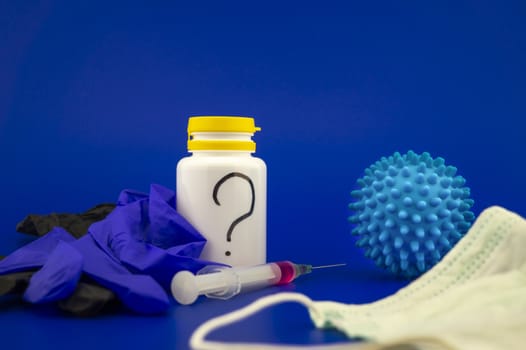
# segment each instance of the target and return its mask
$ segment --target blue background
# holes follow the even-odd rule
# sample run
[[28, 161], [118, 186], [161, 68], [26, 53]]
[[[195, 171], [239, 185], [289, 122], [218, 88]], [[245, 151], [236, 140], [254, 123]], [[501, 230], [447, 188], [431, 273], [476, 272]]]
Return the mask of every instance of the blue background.
[[[186, 122], [190, 115], [246, 115], [255, 117], [263, 132], [256, 134], [257, 153], [268, 165], [268, 261], [287, 259], [314, 264], [348, 262], [348, 267], [309, 275], [291, 285], [243, 295], [228, 302], [203, 300], [190, 307], [173, 306], [168, 315], [148, 318], [123, 313], [84, 320], [67, 317], [52, 311], [9, 302], [0, 304], [0, 335], [14, 335], [30, 328], [33, 336], [18, 338], [22, 348], [46, 343], [55, 348], [113, 346], [184, 348], [191, 331], [204, 320], [239, 307], [260, 296], [282, 290], [300, 291], [313, 298], [365, 303], [389, 294], [406, 284], [375, 267], [352, 242], [347, 218], [350, 193], [364, 169], [382, 156], [411, 149], [443, 157], [465, 177], [475, 200], [474, 214], [493, 204], [501, 205], [524, 216], [526, 145], [526, 4], [521, 1], [380, 1], [358, 2], [192, 2], [162, 1], [134, 2], [60, 1], [3, 1], [0, 6], [0, 141], [2, 210], [0, 214], [0, 254], [8, 254], [29, 239], [15, 232], [15, 224], [29, 213], [80, 212], [99, 202], [114, 201], [124, 187], [147, 191], [151, 182], [175, 188], [175, 163], [186, 154]], [[213, 339], [308, 343], [344, 340], [342, 334], [314, 330], [305, 311], [291, 304], [267, 311], [249, 321], [214, 334]]]

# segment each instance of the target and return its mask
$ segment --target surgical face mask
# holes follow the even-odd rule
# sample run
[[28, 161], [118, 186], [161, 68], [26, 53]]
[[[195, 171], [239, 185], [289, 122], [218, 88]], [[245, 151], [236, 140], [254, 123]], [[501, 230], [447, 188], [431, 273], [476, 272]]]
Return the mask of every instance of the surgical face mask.
[[[304, 348], [329, 349], [387, 349], [391, 350], [414, 349], [474, 349], [478, 350], [495, 349], [523, 349], [526, 341], [526, 221], [521, 217], [500, 207], [491, 207], [483, 212], [463, 239], [430, 271], [393, 295], [372, 303], [360, 305], [349, 305], [331, 301], [316, 302], [299, 293], [281, 293], [262, 298], [244, 308], [205, 322], [193, 334], [189, 344], [195, 349], [252, 349], [259, 348], [294, 349]], [[345, 343], [302, 347], [296, 346], [280, 346], [276, 344], [249, 344], [214, 342], [205, 340], [206, 335], [217, 328], [242, 319], [266, 307], [288, 301], [298, 302], [308, 308], [313, 323], [320, 328], [335, 328], [345, 333], [348, 337], [364, 339], [363, 343]]]

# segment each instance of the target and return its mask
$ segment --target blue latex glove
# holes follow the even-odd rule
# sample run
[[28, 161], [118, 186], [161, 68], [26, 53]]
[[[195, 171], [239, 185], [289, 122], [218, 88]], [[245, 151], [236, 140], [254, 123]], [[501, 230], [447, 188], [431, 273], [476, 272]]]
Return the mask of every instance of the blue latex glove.
[[62, 228], [55, 228], [44, 236], [28, 244], [12, 253], [0, 261], [0, 275], [17, 272], [31, 270], [42, 267], [49, 257], [51, 251], [55, 249], [60, 242], [74, 242], [75, 238]]
[[103, 286], [113, 291], [128, 309], [141, 313], [156, 313], [164, 311], [170, 305], [166, 291], [173, 275], [180, 270], [189, 270], [195, 272], [212, 263], [197, 259], [206, 241], [175, 209], [175, 196], [173, 192], [159, 185], [151, 185], [150, 195], [124, 190], [119, 197], [118, 205], [107, 218], [90, 226], [87, 235], [75, 241], [66, 231], [57, 228], [38, 240], [18, 250], [0, 262], [0, 274], [38, 267], [43, 266], [32, 278], [24, 296], [26, 300], [35, 303], [51, 302], [65, 298], [71, 294], [82, 273], [87, 275]]

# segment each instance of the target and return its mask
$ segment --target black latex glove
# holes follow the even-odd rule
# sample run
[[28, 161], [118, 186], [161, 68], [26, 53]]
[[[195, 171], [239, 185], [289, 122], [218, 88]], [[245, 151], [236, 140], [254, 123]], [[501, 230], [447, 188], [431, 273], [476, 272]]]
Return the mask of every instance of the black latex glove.
[[78, 283], [74, 293], [66, 299], [60, 300], [57, 304], [60, 309], [77, 316], [93, 316], [103, 312], [111, 310], [120, 304], [120, 303], [116, 295], [110, 290], [99, 285], [93, 281], [88, 281], [83, 278]]
[[0, 296], [12, 294], [18, 295], [22, 295], [27, 287], [30, 279], [34, 272], [35, 271], [26, 271], [22, 272], [14, 273], [6, 275], [0, 275]]
[[19, 232], [42, 236], [48, 233], [53, 227], [58, 226], [63, 228], [73, 235], [75, 238], [79, 238], [86, 234], [89, 227], [92, 223], [102, 220], [115, 208], [115, 204], [107, 203], [99, 204], [83, 213], [76, 214], [62, 213], [54, 213], [47, 215], [39, 215], [31, 214], [27, 216], [22, 221], [17, 224], [16, 229]]

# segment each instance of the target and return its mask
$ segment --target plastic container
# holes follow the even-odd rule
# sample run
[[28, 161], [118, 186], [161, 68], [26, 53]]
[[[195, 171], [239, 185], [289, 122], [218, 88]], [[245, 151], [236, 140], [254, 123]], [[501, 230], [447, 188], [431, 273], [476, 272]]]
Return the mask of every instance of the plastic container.
[[220, 116], [201, 116], [188, 118], [188, 150], [192, 155], [179, 160], [177, 167], [177, 210], [206, 237], [207, 243], [201, 255], [202, 259], [224, 263], [233, 266], [244, 266], [264, 264], [266, 260], [266, 164], [260, 159], [253, 156], [256, 146], [251, 137], [261, 128], [256, 127], [253, 118]]

